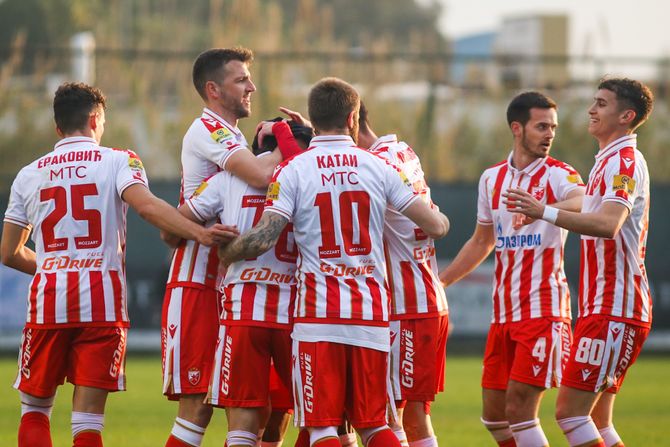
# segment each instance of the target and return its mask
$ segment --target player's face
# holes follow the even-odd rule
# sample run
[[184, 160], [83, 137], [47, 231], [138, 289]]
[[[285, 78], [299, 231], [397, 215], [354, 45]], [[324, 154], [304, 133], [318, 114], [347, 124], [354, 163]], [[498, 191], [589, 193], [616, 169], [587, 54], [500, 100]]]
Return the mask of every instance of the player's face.
[[226, 64], [224, 69], [225, 75], [224, 80], [220, 83], [221, 91], [220, 102], [223, 108], [230, 112], [239, 119], [250, 116], [251, 110], [251, 93], [257, 90], [251, 79], [250, 73], [246, 63], [236, 60], [232, 60]]
[[620, 122], [622, 115], [625, 111], [620, 109], [615, 93], [606, 89], [601, 89], [596, 92], [593, 103], [588, 110], [589, 117], [588, 132], [598, 140], [607, 139], [611, 135], [616, 134], [620, 128]]
[[530, 119], [523, 128], [521, 136], [521, 145], [524, 152], [533, 157], [538, 158], [544, 158], [549, 154], [556, 130], [557, 126], [557, 113], [555, 108], [532, 108], [530, 111]]

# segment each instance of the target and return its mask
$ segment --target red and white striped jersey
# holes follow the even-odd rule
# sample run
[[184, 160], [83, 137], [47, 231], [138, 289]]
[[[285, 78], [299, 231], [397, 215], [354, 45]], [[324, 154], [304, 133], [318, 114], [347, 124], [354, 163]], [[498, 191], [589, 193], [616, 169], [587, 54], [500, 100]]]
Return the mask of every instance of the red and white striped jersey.
[[[183, 138], [181, 158], [182, 166], [182, 180], [180, 196], [180, 204], [190, 197], [201, 183], [219, 171], [225, 170], [225, 166], [230, 156], [239, 150], [247, 150], [247, 142], [243, 135], [236, 127], [229, 124], [222, 118], [206, 107], [200, 117], [195, 119]], [[216, 251], [201, 245], [196, 241], [182, 240], [173, 255], [167, 287], [185, 286], [215, 288], [216, 282], [218, 259]]]
[[606, 202], [620, 203], [631, 211], [617, 235], [612, 239], [592, 237], [583, 235], [581, 239], [581, 275], [579, 309], [579, 317], [597, 314], [607, 315], [614, 319], [640, 325], [650, 326], [652, 318], [652, 300], [644, 263], [649, 219], [650, 194], [648, 168], [643, 156], [637, 149], [636, 135], [632, 134], [616, 140], [598, 152], [595, 164], [590, 174], [582, 209], [583, 213], [595, 212]]
[[[438, 276], [438, 270], [435, 252], [434, 240], [430, 238], [408, 218], [391, 207], [387, 207], [385, 216], [384, 235], [387, 276], [391, 292], [391, 319], [415, 318], [426, 317], [447, 313], [447, 302], [445, 293]], [[378, 139], [369, 150], [399, 167], [416, 191], [426, 203], [431, 204], [430, 190], [425, 180], [420, 160], [414, 151], [405, 142], [398, 142], [396, 135], [387, 135]]]
[[514, 322], [535, 318], [571, 319], [569, 290], [563, 267], [564, 245], [568, 231], [542, 220], [538, 220], [515, 231], [514, 220], [520, 216], [513, 209], [503, 204], [501, 193], [510, 188], [520, 188], [526, 190], [542, 203], [549, 204], [564, 200], [572, 190], [584, 187], [581, 177], [572, 167], [551, 157], [539, 158], [521, 171], [512, 166], [510, 153], [508, 159], [484, 171], [480, 179], [477, 220], [481, 225], [493, 225], [496, 237], [495, 256], [495, 274], [493, 288], [493, 308], [492, 323]]
[[[228, 324], [236, 322], [247, 324], [253, 320], [254, 325], [283, 327], [291, 323], [292, 307], [295, 300], [296, 284], [295, 272], [296, 268], [297, 250], [293, 237], [292, 224], [288, 224], [282, 233], [276, 246], [272, 249], [256, 258], [235, 262], [228, 267], [225, 278], [219, 278], [219, 291], [223, 294], [222, 303], [221, 324]], [[241, 233], [250, 229], [260, 220], [266, 199], [265, 191], [254, 188], [227, 172], [220, 172], [203, 183], [186, 203], [197, 217], [204, 222], [218, 217], [223, 224], [236, 225]]]
[[101, 326], [128, 326], [125, 273], [126, 217], [127, 206], [121, 197], [124, 190], [134, 184], [148, 184], [142, 163], [137, 155], [131, 151], [117, 150], [99, 146], [94, 139], [83, 137], [64, 138], [56, 144], [53, 151], [41, 157], [22, 169], [14, 180], [4, 221], [33, 230], [31, 237], [35, 244], [37, 269], [28, 293], [27, 327], [50, 328], [96, 325]]
[[388, 295], [384, 277], [385, 265], [382, 248], [384, 215], [388, 203], [401, 212], [418, 198], [405, 176], [394, 166], [371, 152], [358, 148], [349, 136], [321, 136], [313, 139], [310, 149], [279, 165], [268, 191], [266, 212], [274, 212], [293, 220], [294, 237], [298, 247], [298, 294], [295, 314], [297, 323], [328, 323], [388, 327]]

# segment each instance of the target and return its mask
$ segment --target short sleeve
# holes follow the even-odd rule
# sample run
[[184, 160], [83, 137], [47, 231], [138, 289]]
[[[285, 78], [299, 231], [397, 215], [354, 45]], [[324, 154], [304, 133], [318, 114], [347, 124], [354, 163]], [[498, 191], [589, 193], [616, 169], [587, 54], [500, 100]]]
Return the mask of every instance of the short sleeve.
[[612, 157], [608, 162], [605, 168], [603, 176], [603, 181], [605, 185], [603, 198], [603, 202], [608, 201], [614, 201], [622, 204], [630, 210], [633, 208], [633, 204], [644, 182], [642, 170], [638, 169], [634, 153], [631, 151], [627, 154], [624, 149], [618, 157]]
[[21, 191], [22, 184], [21, 181], [21, 171], [12, 184], [10, 194], [8, 205], [4, 218], [5, 222], [11, 223], [28, 229], [32, 228], [28, 218], [23, 197]]
[[221, 123], [203, 119], [202, 122], [208, 135], [204, 138], [198, 138], [198, 147], [201, 152], [203, 157], [225, 170], [225, 166], [230, 157], [239, 150], [245, 149], [244, 141], [240, 141], [235, 134]]
[[202, 222], [206, 222], [215, 218], [223, 211], [223, 202], [221, 195], [223, 187], [222, 183], [223, 173], [219, 173], [201, 183], [191, 197], [185, 202], [191, 210]]
[[277, 167], [267, 191], [265, 208], [264, 212], [274, 212], [279, 214], [290, 220], [291, 220], [295, 210], [298, 187], [297, 177], [295, 167], [290, 162], [281, 164]]
[[489, 197], [488, 183], [489, 177], [485, 171], [480, 178], [478, 186], [477, 213], [477, 222], [482, 225], [493, 225], [493, 219]]
[[414, 190], [410, 182], [404, 173], [395, 165], [386, 162], [384, 163], [385, 175], [385, 183], [387, 202], [398, 211], [403, 212], [412, 202], [420, 197]]
[[116, 185], [118, 194], [121, 197], [126, 188], [134, 184], [142, 184], [148, 187], [148, 180], [141, 160], [135, 152], [128, 150], [124, 150], [119, 152], [126, 155], [119, 157], [121, 161], [116, 174]]
[[555, 191], [555, 196], [557, 201], [561, 201], [566, 199], [569, 193], [577, 189], [584, 189], [585, 187], [581, 176], [573, 167], [567, 164], [563, 164], [559, 167], [553, 168], [556, 172], [550, 178], [552, 190]]

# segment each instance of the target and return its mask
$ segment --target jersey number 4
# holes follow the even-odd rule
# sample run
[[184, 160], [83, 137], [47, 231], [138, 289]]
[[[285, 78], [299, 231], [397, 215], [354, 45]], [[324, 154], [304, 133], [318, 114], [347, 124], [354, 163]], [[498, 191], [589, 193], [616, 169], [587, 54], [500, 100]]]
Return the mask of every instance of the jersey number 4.
[[[74, 237], [75, 249], [90, 249], [99, 247], [102, 243], [101, 213], [95, 209], [85, 209], [83, 199], [87, 196], [98, 196], [96, 183], [70, 185], [70, 205], [71, 215], [74, 220], [88, 222], [88, 235]], [[49, 252], [68, 249], [69, 241], [67, 237], [56, 238], [55, 233], [55, 227], [68, 213], [68, 198], [67, 189], [60, 185], [40, 190], [40, 202], [54, 201], [54, 210], [41, 222], [41, 229], [44, 251]]]

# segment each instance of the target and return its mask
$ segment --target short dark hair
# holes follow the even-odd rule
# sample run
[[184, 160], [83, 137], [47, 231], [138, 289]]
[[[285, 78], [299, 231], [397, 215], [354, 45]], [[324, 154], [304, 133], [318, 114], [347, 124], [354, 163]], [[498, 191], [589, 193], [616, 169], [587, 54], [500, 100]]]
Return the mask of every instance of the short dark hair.
[[213, 81], [220, 82], [223, 76], [222, 70], [229, 61], [236, 60], [249, 64], [253, 61], [253, 52], [249, 49], [241, 47], [233, 47], [235, 48], [225, 49], [219, 48], [207, 50], [199, 55], [194, 62], [192, 74], [193, 82], [195, 88], [201, 97], [206, 100], [205, 86], [208, 81]]
[[[311, 140], [314, 136], [314, 132], [312, 128], [297, 123], [289, 119], [288, 123], [291, 129], [292, 134], [297, 141], [303, 144], [305, 148], [309, 147]], [[254, 155], [257, 155], [274, 150], [277, 146], [277, 140], [273, 135], [265, 136], [263, 140], [263, 144], [261, 147], [258, 142], [258, 132], [254, 137], [252, 144], [252, 151]], [[277, 117], [269, 121], [277, 122], [282, 120], [282, 117]]]
[[520, 94], [513, 98], [507, 109], [507, 121], [509, 126], [511, 126], [512, 122], [518, 122], [524, 126], [530, 120], [530, 111], [532, 108], [549, 109], [557, 109], [557, 104], [549, 97], [537, 91], [528, 91]]
[[598, 86], [598, 90], [605, 89], [615, 93], [617, 100], [620, 104], [622, 109], [632, 109], [636, 115], [634, 119], [631, 123], [631, 128], [634, 129], [638, 127], [647, 120], [653, 108], [654, 96], [650, 89], [644, 84], [636, 80], [625, 78], [602, 78]]
[[55, 93], [53, 103], [54, 118], [56, 125], [61, 132], [67, 134], [85, 129], [92, 111], [99, 107], [106, 108], [106, 99], [101, 90], [83, 83], [65, 83], [59, 86]]
[[313, 86], [308, 97], [308, 112], [310, 120], [316, 129], [326, 131], [346, 128], [347, 124], [347, 118], [352, 111], [358, 110], [360, 102], [360, 96], [353, 86], [338, 78], [332, 77], [322, 79]]

